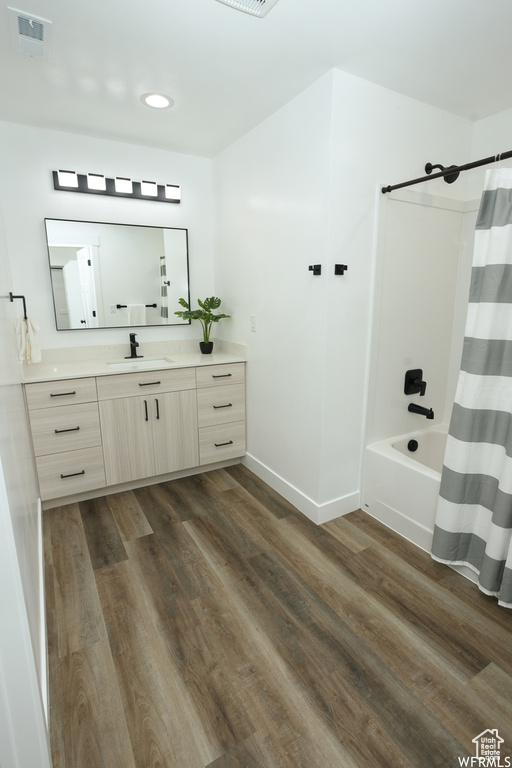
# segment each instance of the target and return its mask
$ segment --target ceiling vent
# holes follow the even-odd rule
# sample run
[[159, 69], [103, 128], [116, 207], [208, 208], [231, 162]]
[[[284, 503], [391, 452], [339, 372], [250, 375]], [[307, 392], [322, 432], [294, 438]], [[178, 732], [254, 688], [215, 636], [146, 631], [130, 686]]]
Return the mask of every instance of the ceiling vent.
[[49, 55], [49, 41], [50, 37], [51, 21], [14, 8], [8, 7], [10, 21], [11, 39], [13, 50], [18, 53], [22, 53], [30, 56], [44, 59], [48, 59]]
[[279, 0], [217, 0], [217, 1], [248, 14], [259, 17], [264, 17]]

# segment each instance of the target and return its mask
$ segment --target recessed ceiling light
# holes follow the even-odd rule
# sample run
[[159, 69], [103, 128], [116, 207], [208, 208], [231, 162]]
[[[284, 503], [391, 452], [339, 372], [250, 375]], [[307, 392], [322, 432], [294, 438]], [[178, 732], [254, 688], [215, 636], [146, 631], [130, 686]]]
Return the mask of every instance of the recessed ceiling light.
[[141, 96], [141, 101], [146, 105], [153, 108], [158, 109], [163, 109], [171, 107], [174, 105], [174, 101], [169, 97], [162, 94], [154, 93], [148, 93]]

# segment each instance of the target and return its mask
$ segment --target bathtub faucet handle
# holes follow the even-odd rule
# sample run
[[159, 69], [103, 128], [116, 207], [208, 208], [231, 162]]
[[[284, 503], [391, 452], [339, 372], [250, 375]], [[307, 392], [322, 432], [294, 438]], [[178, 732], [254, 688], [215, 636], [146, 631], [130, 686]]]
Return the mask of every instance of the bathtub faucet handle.
[[423, 378], [423, 373], [422, 369], [413, 369], [407, 371], [405, 375], [404, 388], [404, 394], [408, 395], [415, 394], [419, 394], [424, 397], [427, 385]]
[[415, 386], [419, 387], [419, 393], [420, 397], [425, 395], [426, 387], [426, 382], [424, 381], [420, 378], [419, 378], [414, 381]]

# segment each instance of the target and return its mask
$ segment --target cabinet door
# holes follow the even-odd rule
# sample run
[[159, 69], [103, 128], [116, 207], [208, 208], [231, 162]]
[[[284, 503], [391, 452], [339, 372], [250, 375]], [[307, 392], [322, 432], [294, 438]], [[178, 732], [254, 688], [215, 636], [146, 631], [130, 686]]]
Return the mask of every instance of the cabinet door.
[[151, 397], [148, 401], [151, 405], [150, 410], [153, 416], [155, 470], [154, 474], [158, 475], [193, 467], [198, 466], [199, 460], [196, 395], [196, 390], [186, 390]]
[[113, 400], [104, 400], [99, 403], [101, 427], [102, 431], [107, 485], [113, 485], [154, 475], [153, 439], [152, 435], [153, 421], [151, 410], [153, 403], [153, 397], [133, 397]]

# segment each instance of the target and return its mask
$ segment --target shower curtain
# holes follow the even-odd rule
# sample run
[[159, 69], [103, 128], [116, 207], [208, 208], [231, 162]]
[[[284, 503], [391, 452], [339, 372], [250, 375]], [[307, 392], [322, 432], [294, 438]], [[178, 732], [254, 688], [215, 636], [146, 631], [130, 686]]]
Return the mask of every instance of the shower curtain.
[[160, 256], [160, 284], [161, 306], [161, 317], [164, 323], [168, 318], [168, 286], [166, 264], [166, 260], [165, 256]]
[[487, 594], [497, 596], [500, 605], [512, 608], [512, 168], [488, 171], [476, 225], [470, 293], [461, 365], [443, 467], [432, 549], [433, 558], [443, 563], [466, 565], [478, 574], [478, 587]]

